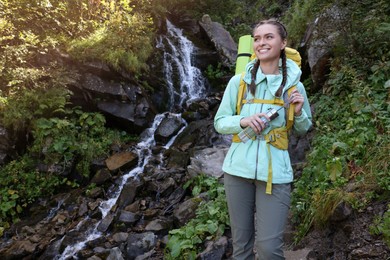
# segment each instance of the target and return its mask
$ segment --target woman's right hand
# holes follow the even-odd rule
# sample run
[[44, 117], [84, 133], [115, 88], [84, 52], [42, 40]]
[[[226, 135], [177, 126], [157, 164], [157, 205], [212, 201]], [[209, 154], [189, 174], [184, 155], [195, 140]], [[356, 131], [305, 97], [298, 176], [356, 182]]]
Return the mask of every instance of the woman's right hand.
[[255, 132], [257, 134], [259, 134], [265, 127], [264, 122], [259, 118], [264, 117], [269, 121], [270, 121], [270, 118], [264, 113], [257, 113], [253, 115], [248, 117], [245, 117], [240, 120], [240, 125], [242, 128], [246, 128], [248, 126], [252, 128]]

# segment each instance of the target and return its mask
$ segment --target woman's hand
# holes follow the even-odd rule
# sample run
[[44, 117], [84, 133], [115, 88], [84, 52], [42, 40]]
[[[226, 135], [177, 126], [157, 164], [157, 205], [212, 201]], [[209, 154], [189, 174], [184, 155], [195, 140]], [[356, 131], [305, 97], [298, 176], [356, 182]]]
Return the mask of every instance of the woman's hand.
[[296, 116], [300, 116], [302, 112], [302, 108], [304, 103], [304, 97], [297, 91], [299, 90], [294, 90], [291, 94], [289, 102], [295, 104], [294, 115]]
[[241, 119], [240, 124], [242, 128], [244, 128], [248, 126], [252, 128], [255, 132], [257, 134], [259, 134], [265, 127], [264, 122], [259, 118], [264, 117], [269, 121], [270, 121], [270, 119], [266, 114], [262, 113], [258, 113], [251, 116], [247, 117]]

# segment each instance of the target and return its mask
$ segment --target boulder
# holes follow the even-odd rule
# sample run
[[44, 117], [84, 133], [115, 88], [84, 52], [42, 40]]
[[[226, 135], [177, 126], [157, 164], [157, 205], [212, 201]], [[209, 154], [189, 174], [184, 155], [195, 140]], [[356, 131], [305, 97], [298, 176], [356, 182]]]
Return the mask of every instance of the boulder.
[[319, 16], [315, 20], [312, 25], [308, 27], [306, 34], [306, 38], [301, 47], [307, 48], [307, 57], [311, 72], [311, 74], [314, 84], [312, 91], [317, 91], [322, 88], [327, 78], [330, 71], [330, 60], [334, 54], [332, 52], [335, 41], [343, 30], [342, 27], [346, 25], [342, 22], [345, 17], [345, 12], [338, 7], [332, 6]]
[[184, 124], [181, 118], [172, 114], [166, 112], [165, 116], [160, 123], [157, 128], [154, 134], [155, 140], [157, 144], [161, 144], [162, 145], [167, 143], [171, 138], [177, 134], [184, 125]]
[[196, 150], [191, 158], [191, 164], [187, 168], [188, 172], [191, 176], [195, 176], [201, 173], [218, 178], [222, 177], [224, 173], [222, 170], [222, 165], [228, 149], [227, 147], [210, 147], [212, 148], [207, 148]]
[[195, 213], [198, 206], [203, 200], [204, 199], [199, 198], [190, 198], [182, 203], [177, 207], [174, 209], [173, 214], [174, 217], [176, 222], [177, 222], [178, 226], [182, 226], [184, 225], [193, 218], [195, 217]]
[[220, 23], [212, 21], [209, 15], [204, 15], [199, 23], [201, 27], [205, 32], [209, 39], [214, 45], [214, 46], [217, 51], [221, 61], [224, 66], [229, 67], [235, 64], [237, 53], [237, 44], [231, 36], [230, 34]]
[[126, 254], [125, 258], [128, 259], [135, 259], [136, 257], [145, 253], [152, 249], [156, 244], [157, 242], [156, 235], [151, 232], [145, 232], [147, 233], [134, 234], [130, 234], [128, 239], [127, 242], [126, 250]]
[[107, 168], [111, 171], [114, 171], [119, 169], [124, 170], [128, 170], [133, 167], [137, 165], [138, 161], [138, 156], [136, 153], [128, 151], [124, 151], [124, 152], [117, 153], [113, 155], [106, 159], [106, 164]]

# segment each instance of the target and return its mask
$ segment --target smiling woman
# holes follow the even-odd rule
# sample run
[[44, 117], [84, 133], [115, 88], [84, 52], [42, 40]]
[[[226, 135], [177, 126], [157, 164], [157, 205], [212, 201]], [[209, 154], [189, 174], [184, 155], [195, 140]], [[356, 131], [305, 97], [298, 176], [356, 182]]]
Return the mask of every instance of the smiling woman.
[[[280, 51], [286, 47], [286, 34], [282, 37], [278, 34], [277, 27], [269, 24], [265, 24], [260, 26], [255, 29], [254, 36], [254, 47], [255, 53], [257, 57], [261, 62], [264, 73], [275, 74], [278, 72], [278, 67], [273, 65], [272, 62], [277, 62], [280, 55]], [[271, 69], [277, 69], [273, 71], [267, 71], [264, 69]]]
[[[291, 60], [286, 58], [287, 31], [281, 23], [271, 20], [267, 20], [259, 23], [253, 30], [254, 40], [253, 48], [256, 58], [247, 65], [244, 76], [237, 74], [229, 82], [214, 120], [215, 129], [222, 134], [235, 134], [248, 127], [256, 133], [256, 137], [245, 141], [234, 139], [223, 163], [224, 182], [232, 232], [233, 244], [233, 259], [255, 259], [254, 246], [260, 259], [284, 259], [283, 247], [283, 235], [290, 203], [291, 183], [293, 179], [293, 174], [288, 151], [286, 112], [283, 105], [275, 103], [276, 99], [283, 100], [284, 95], [296, 85], [296, 89], [291, 91], [292, 95], [281, 103], [294, 104], [294, 112], [295, 116], [293, 128], [298, 133], [305, 133], [311, 126], [311, 115], [310, 108], [304, 87], [300, 80], [301, 72], [299, 67]], [[243, 102], [240, 112], [238, 112], [237, 103], [238, 89], [242, 79], [249, 86], [248, 90], [244, 95], [247, 102]], [[271, 121], [267, 112], [271, 109], [278, 109], [280, 115]]]

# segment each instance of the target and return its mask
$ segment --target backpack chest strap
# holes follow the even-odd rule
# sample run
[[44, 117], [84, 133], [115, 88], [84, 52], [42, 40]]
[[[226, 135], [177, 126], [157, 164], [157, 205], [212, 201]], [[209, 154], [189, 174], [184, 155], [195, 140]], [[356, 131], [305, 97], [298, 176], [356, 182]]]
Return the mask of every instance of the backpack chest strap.
[[242, 102], [242, 104], [250, 104], [254, 103], [261, 104], [271, 104], [275, 105], [284, 106], [284, 101], [281, 99], [266, 100], [264, 99], [243, 99]]

